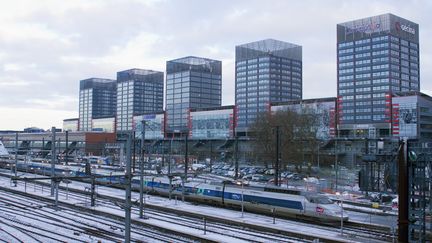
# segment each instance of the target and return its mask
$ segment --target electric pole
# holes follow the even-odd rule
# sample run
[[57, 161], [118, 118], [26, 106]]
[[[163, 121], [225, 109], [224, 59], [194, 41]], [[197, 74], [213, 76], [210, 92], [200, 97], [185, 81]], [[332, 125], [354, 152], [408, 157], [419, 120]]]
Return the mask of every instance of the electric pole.
[[[51, 176], [52, 178], [55, 176], [55, 169], [56, 151], [56, 128], [54, 127], [52, 127], [52, 134], [51, 153]], [[55, 185], [56, 181], [55, 183], [54, 179], [51, 179], [51, 197], [55, 196], [54, 195]]]
[[277, 187], [279, 184], [279, 164], [280, 160], [279, 143], [279, 126], [276, 126], [276, 153], [275, 168], [275, 172], [274, 183]]
[[131, 229], [131, 153], [132, 133], [128, 132], [127, 140], [126, 145], [126, 169], [125, 180], [126, 184], [125, 207], [125, 243], [130, 243]]
[[185, 137], [185, 164], [184, 175], [184, 179], [182, 181], [183, 186], [182, 187], [182, 201], [184, 201], [185, 189], [185, 184], [187, 180], [188, 164], [188, 133], [189, 135], [188, 131]]
[[143, 186], [144, 180], [144, 169], [145, 149], [145, 144], [144, 146], [145, 140], [145, 124], [144, 117], [141, 123], [142, 127], [141, 134], [141, 154], [140, 173], [140, 199], [139, 197], [140, 202], [139, 217], [142, 218], [144, 217], [143, 200], [144, 184]]
[[238, 163], [239, 165], [238, 160], [238, 137], [236, 134], [235, 139], [235, 179], [238, 179], [238, 167], [239, 169]]

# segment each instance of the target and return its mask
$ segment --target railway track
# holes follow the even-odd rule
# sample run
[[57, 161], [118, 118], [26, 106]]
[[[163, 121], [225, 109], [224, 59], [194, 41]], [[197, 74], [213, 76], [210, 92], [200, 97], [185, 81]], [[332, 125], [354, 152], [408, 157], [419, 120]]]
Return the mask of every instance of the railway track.
[[[146, 205], [146, 215], [152, 219], [161, 222], [165, 222], [169, 224], [175, 223], [180, 226], [196, 230], [203, 230], [203, 218], [206, 217], [206, 230], [207, 234], [216, 234], [234, 238], [241, 241], [256, 242], [289, 242], [301, 240], [305, 241], [311, 241], [319, 237], [312, 235], [303, 235], [301, 239], [299, 234], [293, 234], [289, 232], [272, 227], [259, 226], [238, 221], [226, 220], [209, 216], [191, 213], [180, 212], [179, 210], [163, 208], [157, 207], [153, 205]], [[376, 242], [383, 241], [388, 241], [392, 239], [392, 234], [380, 230], [374, 231], [357, 224], [346, 224], [346, 227], [344, 228], [345, 238], [352, 239], [375, 239]], [[103, 195], [98, 195], [98, 205], [112, 210], [119, 207], [113, 201], [122, 202], [119, 198]], [[87, 196], [75, 189], [69, 188], [69, 198], [80, 201], [89, 201]], [[338, 226], [316, 223], [312, 226], [317, 230], [328, 231], [339, 231]], [[295, 221], [294, 224], [300, 227], [311, 227], [311, 222], [308, 223]], [[278, 219], [279, 223], [293, 224], [293, 221]], [[133, 207], [133, 212], [136, 216], [139, 210]], [[59, 191], [65, 198], [64, 191]], [[34, 190], [40, 190], [40, 185], [38, 185], [39, 189]], [[320, 240], [326, 240], [325, 238]]]
[[[222, 235], [225, 236], [242, 241], [249, 242], [299, 242], [299, 237], [289, 237], [284, 235], [264, 232], [260, 232], [257, 230], [249, 229], [237, 226], [236, 228], [230, 225], [209, 221], [206, 225], [206, 234]], [[204, 231], [203, 220], [195, 218], [191, 217], [181, 216], [171, 213], [162, 212], [152, 209], [146, 209], [146, 216], [159, 223], [164, 222], [168, 224], [174, 224], [178, 226], [192, 229], [203, 232]], [[111, 200], [103, 199], [99, 198], [97, 202], [98, 207], [103, 207], [112, 210], [119, 210], [118, 206]], [[80, 201], [86, 201], [87, 196], [73, 192], [69, 192], [68, 198]], [[90, 220], [94, 220], [93, 215], [81, 215], [81, 211], [77, 212], [69, 212], [69, 214], [77, 217], [86, 218]], [[133, 217], [137, 217], [139, 214], [139, 209], [135, 206], [132, 210]], [[60, 191], [60, 197], [65, 198], [65, 191]], [[41, 185], [36, 185], [38, 186], [37, 190], [41, 190]], [[32, 202], [30, 201], [23, 203], [24, 205]], [[119, 228], [121, 227], [115, 226], [112, 228]], [[66, 217], [67, 220], [70, 217]]]
[[[89, 242], [89, 240], [100, 240], [104, 242], [121, 242], [124, 238], [124, 233], [123, 222], [109, 218], [87, 213], [79, 210], [63, 207], [55, 208], [43, 202], [38, 202], [33, 198], [30, 199], [21, 195], [12, 194], [8, 192], [0, 191], [0, 206], [2, 219], [0, 224], [12, 227], [24, 234], [27, 239], [20, 239], [16, 237], [14, 241], [27, 242], [30, 237], [32, 242]], [[193, 242], [195, 241], [174, 235], [161, 234], [161, 232], [138, 226], [132, 226], [131, 233], [131, 239], [135, 242]], [[11, 236], [15, 233], [6, 231]]]

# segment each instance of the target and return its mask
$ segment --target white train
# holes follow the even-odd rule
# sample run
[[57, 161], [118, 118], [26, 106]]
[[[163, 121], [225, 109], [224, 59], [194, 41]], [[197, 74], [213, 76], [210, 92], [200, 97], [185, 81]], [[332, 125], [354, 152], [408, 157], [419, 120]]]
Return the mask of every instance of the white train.
[[[324, 195], [320, 194], [276, 187], [262, 187], [240, 186], [227, 183], [207, 183], [194, 181], [185, 183], [184, 189], [182, 187], [180, 181], [174, 181], [170, 187], [168, 178], [164, 177], [151, 176], [147, 176], [144, 181], [144, 188], [151, 193], [159, 194], [164, 196], [168, 196], [171, 190], [171, 195], [181, 197], [184, 191], [184, 195], [187, 200], [226, 207], [240, 208], [242, 204], [246, 211], [268, 214], [273, 214], [277, 216], [302, 218], [306, 218], [326, 222], [340, 222], [340, 220], [348, 221], [349, 217], [342, 209], [341, 207]], [[26, 163], [18, 162], [18, 170], [30, 171], [37, 173], [44, 173], [50, 171], [49, 165], [41, 163]], [[66, 172], [70, 175], [76, 176], [85, 175], [84, 168], [74, 167], [56, 166], [55, 173], [63, 176]], [[123, 184], [123, 178], [119, 177], [117, 172], [111, 175], [117, 174], [117, 176], [106, 177], [97, 179], [99, 183], [112, 184]], [[137, 178], [132, 180], [133, 189], [138, 190], [140, 181]], [[102, 170], [95, 170], [96, 174], [106, 173]], [[3, 168], [6, 163], [0, 163]], [[27, 167], [31, 167], [31, 171]]]
[[[218, 184], [211, 184], [199, 182], [189, 182], [185, 184], [185, 196], [188, 200], [228, 207], [240, 208], [242, 204], [245, 210], [255, 212], [289, 217], [314, 218], [323, 221], [335, 221], [340, 222], [341, 218], [345, 221], [349, 219], [348, 215], [343, 211], [341, 207], [324, 195], [320, 194], [276, 187], [251, 187], [247, 186], [243, 187], [224, 183]], [[165, 196], [169, 194], [169, 184], [167, 179], [159, 177], [148, 178], [144, 183], [145, 189]], [[172, 195], [182, 196], [183, 189], [180, 184], [177, 183], [172, 186]], [[134, 187], [139, 187], [139, 181], [134, 178], [133, 183]]]

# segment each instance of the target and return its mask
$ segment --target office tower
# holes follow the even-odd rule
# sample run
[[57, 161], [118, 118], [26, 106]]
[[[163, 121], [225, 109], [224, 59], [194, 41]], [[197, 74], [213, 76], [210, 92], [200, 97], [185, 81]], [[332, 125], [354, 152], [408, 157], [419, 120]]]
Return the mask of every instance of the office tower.
[[149, 113], [161, 112], [163, 109], [163, 72], [139, 69], [124, 70], [126, 71], [117, 72], [117, 102], [116, 125], [116, 131], [128, 131], [133, 130], [133, 116]]
[[222, 72], [221, 61], [198, 57], [189, 56], [183, 58], [167, 61], [167, 65], [166, 69], [167, 75], [166, 98], [167, 130], [169, 133], [184, 134], [189, 132], [188, 123], [190, 108], [201, 108], [221, 106], [221, 74]]
[[418, 25], [412, 22], [392, 14], [384, 14], [377, 16], [371, 17], [348, 22], [337, 25], [338, 95], [338, 119], [340, 136], [351, 136], [366, 137], [387, 136], [391, 135], [391, 101], [392, 93], [410, 91], [420, 91], [419, 68], [419, 40]]
[[270, 39], [263, 40], [236, 46], [236, 93], [235, 102], [238, 110], [237, 119], [237, 135], [246, 135], [248, 129], [255, 121], [259, 115], [269, 111], [270, 103], [293, 100], [302, 99], [302, 47], [291, 43]]
[[116, 103], [116, 80], [96, 78], [91, 78], [80, 81], [79, 104], [79, 131], [92, 131], [92, 119], [113, 116], [115, 115]]

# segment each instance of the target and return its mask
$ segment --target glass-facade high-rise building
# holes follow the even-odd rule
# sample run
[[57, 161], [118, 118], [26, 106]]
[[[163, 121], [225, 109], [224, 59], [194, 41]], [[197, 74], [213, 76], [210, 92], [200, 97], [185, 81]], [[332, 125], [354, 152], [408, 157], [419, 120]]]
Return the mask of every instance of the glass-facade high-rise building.
[[337, 25], [338, 105], [338, 117], [340, 136], [366, 136], [370, 137], [391, 135], [391, 101], [392, 93], [404, 91], [420, 91], [419, 54], [419, 28], [417, 24], [392, 14], [384, 14], [377, 16], [371, 17], [348, 22]]
[[128, 131], [133, 130], [133, 116], [142, 114], [159, 112], [163, 111], [163, 72], [139, 69], [124, 70], [126, 71], [117, 72], [117, 101], [116, 124], [116, 131]]
[[92, 131], [92, 119], [112, 116], [115, 116], [116, 106], [116, 80], [96, 78], [91, 78], [80, 81], [79, 101], [79, 131]]
[[302, 99], [302, 47], [298, 45], [272, 39], [268, 39], [236, 46], [236, 87], [235, 101], [237, 109], [237, 134], [243, 135], [247, 132], [249, 127], [253, 124], [260, 113], [269, 111], [270, 103], [291, 100]]
[[168, 61], [167, 60], [166, 73], [167, 71], [166, 84], [166, 99], [167, 133], [180, 133], [184, 134], [189, 132], [189, 113], [191, 108], [203, 108], [221, 106], [221, 94], [222, 66], [221, 61], [198, 57], [190, 56]]

